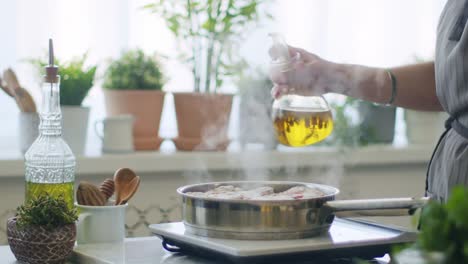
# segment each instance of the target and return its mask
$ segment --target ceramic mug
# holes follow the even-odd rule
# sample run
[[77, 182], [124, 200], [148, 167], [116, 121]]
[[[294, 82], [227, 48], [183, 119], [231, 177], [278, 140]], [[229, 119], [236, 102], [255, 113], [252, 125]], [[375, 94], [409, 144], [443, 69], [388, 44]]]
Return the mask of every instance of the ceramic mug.
[[103, 243], [120, 243], [124, 241], [125, 237], [125, 213], [127, 204], [121, 205], [113, 205], [113, 203], [109, 203], [105, 206], [94, 206], [80, 205], [75, 203], [79, 213], [77, 225], [77, 243], [80, 244]]
[[[119, 115], [117, 116], [111, 116], [101, 120], [95, 121], [95, 131], [97, 135], [101, 138], [102, 142], [102, 153], [126, 153], [134, 151], [133, 136], [133, 124], [134, 118], [130, 115]], [[102, 126], [102, 129], [99, 127]]]

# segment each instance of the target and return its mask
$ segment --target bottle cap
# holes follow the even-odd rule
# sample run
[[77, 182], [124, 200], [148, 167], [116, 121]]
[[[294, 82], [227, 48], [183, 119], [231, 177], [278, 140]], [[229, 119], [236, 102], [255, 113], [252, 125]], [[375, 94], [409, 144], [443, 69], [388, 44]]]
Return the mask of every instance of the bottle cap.
[[54, 66], [54, 60], [53, 43], [52, 39], [49, 39], [49, 62], [48, 66], [45, 67], [46, 71], [45, 81], [49, 83], [58, 83], [58, 68], [55, 64]]

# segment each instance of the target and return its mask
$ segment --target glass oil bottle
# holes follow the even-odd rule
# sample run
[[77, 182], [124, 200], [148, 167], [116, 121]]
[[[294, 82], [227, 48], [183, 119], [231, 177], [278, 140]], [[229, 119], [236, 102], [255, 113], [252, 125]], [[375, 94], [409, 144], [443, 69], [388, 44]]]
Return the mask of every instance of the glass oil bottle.
[[[323, 140], [329, 136], [333, 130], [333, 117], [329, 106], [325, 99], [321, 96], [305, 96], [292, 94], [282, 95], [282, 96], [274, 101], [272, 114], [277, 140], [283, 145], [295, 147], [301, 147], [314, 144]], [[273, 40], [273, 48], [277, 53], [270, 66], [273, 70], [278, 71], [287, 76], [291, 69], [292, 58], [290, 57], [288, 47], [283, 38], [278, 34], [270, 34]]]
[[54, 65], [53, 42], [50, 38], [49, 43], [49, 65], [45, 67], [46, 74], [43, 78], [42, 89], [42, 107], [40, 114], [39, 136], [34, 142], [25, 154], [25, 167], [26, 189], [25, 197], [26, 201], [43, 194], [48, 193], [55, 197], [63, 197], [70, 208], [73, 207], [74, 199], [75, 157], [67, 144], [62, 137], [62, 117], [60, 107], [60, 89], [59, 91], [60, 77], [58, 74], [58, 67]]

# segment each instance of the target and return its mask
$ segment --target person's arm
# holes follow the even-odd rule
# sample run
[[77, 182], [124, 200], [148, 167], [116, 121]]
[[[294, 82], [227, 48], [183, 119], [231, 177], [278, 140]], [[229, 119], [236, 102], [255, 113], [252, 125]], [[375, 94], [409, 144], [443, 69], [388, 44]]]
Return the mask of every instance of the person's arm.
[[[334, 63], [323, 59], [302, 49], [290, 47], [290, 53], [293, 57], [290, 69], [286, 72], [274, 68], [270, 69], [271, 78], [275, 85], [272, 91], [272, 95], [277, 98], [283, 94], [294, 93], [292, 94], [312, 95], [330, 93], [338, 93], [365, 100], [384, 104], [388, 103], [392, 95], [392, 83], [388, 72], [384, 69], [355, 65]], [[436, 95], [434, 63], [430, 62], [393, 68], [391, 70], [396, 79], [396, 96], [392, 105], [419, 110], [434, 111], [442, 111], [443, 109]]]
[[[391, 70], [396, 79], [396, 96], [392, 105], [419, 110], [434, 111], [443, 111], [436, 95], [435, 83], [434, 66], [434, 62], [430, 62], [393, 68]], [[386, 70], [355, 65], [333, 64], [337, 71], [345, 75], [345, 79], [349, 80], [352, 84], [343, 93], [349, 96], [379, 103], [386, 103], [390, 100], [392, 93], [392, 88], [391, 79]], [[329, 88], [333, 93], [333, 86]]]

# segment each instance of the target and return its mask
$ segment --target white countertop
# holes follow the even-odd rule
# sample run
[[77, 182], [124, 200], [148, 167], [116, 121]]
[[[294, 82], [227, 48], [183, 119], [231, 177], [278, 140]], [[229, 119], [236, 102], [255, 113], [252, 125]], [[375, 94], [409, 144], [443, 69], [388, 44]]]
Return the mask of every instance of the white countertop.
[[[206, 263], [211, 264], [205, 260], [200, 262], [197, 258], [174, 255], [164, 250], [161, 245], [161, 240], [156, 237], [144, 237], [140, 238], [127, 238], [123, 244], [92, 244], [75, 247], [73, 254], [67, 264], [75, 263], [98, 264], [151, 264], [155, 263], [190, 264]], [[0, 246], [0, 264], [21, 264], [21, 262], [17, 261], [8, 246]]]
[[[76, 174], [106, 174], [113, 173], [116, 168], [125, 166], [138, 169], [139, 173], [170, 172], [193, 170], [225, 170], [259, 168], [305, 167], [322, 166], [339, 161], [348, 166], [368, 166], [414, 164], [427, 164], [431, 154], [432, 146], [419, 146], [397, 147], [389, 145], [374, 145], [344, 151], [334, 148], [322, 147], [265, 151], [259, 150], [216, 152], [137, 152], [129, 154], [100, 154], [77, 157]], [[0, 177], [24, 177], [24, 159], [20, 156], [0, 156]]]
[[[203, 258], [167, 252], [162, 248], [160, 239], [156, 237], [143, 237], [139, 238], [127, 238], [123, 244], [91, 244], [76, 247], [72, 256], [68, 264], [75, 263], [98, 264], [160, 264], [216, 264], [220, 261], [213, 261]], [[8, 246], [0, 246], [0, 264], [21, 264], [15, 258]], [[310, 261], [293, 262], [296, 264], [301, 264], [310, 263]], [[386, 256], [381, 263], [388, 263], [388, 259]]]

